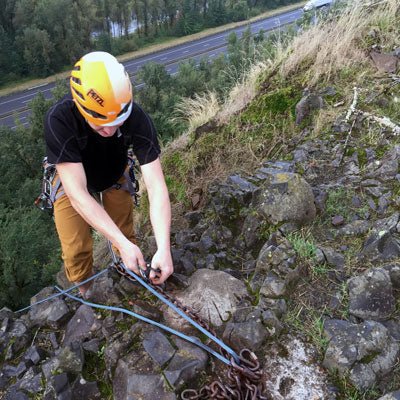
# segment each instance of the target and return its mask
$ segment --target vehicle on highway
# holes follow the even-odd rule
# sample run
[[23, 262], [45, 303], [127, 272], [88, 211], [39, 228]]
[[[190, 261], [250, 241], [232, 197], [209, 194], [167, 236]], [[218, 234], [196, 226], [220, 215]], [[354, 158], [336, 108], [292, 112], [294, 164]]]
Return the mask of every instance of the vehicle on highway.
[[331, 5], [333, 2], [333, 0], [310, 0], [304, 5], [303, 9], [304, 11], [308, 11], [322, 7]]

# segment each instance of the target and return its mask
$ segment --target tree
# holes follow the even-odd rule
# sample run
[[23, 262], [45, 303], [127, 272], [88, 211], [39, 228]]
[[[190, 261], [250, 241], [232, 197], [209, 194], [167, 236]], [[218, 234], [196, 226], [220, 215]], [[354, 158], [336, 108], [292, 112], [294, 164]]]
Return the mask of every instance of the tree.
[[246, 0], [241, 0], [237, 1], [233, 0], [228, 0], [227, 7], [229, 11], [229, 19], [233, 21], [241, 21], [247, 19], [249, 16], [249, 7]]
[[26, 27], [23, 32], [22, 35], [18, 37], [17, 42], [21, 50], [22, 48], [23, 60], [23, 70], [34, 76], [43, 77], [49, 75], [52, 71], [52, 60], [54, 53], [54, 46], [47, 32], [36, 27]]
[[183, 97], [192, 97], [195, 93], [199, 94], [205, 90], [205, 72], [196, 66], [196, 62], [192, 59], [186, 62], [180, 63], [178, 73], [176, 79], [176, 91], [175, 93]]
[[52, 221], [38, 210], [33, 207], [24, 207], [20, 206], [12, 209], [0, 208], [0, 307], [7, 306], [15, 309], [28, 304], [31, 297], [45, 286], [52, 282], [52, 276], [56, 271], [58, 260], [56, 256], [58, 252], [57, 239]]

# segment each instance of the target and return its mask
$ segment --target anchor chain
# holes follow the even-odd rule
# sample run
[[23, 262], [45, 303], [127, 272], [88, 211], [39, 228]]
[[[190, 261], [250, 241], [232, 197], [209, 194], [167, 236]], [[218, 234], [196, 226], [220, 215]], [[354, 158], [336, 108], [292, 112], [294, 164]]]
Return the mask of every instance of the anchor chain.
[[[227, 383], [216, 380], [198, 390], [192, 389], [186, 389], [181, 394], [181, 400], [205, 400], [209, 399], [244, 400], [270, 400], [262, 394], [265, 389], [264, 383], [265, 379], [261, 366], [256, 355], [250, 349], [242, 349], [239, 355], [239, 363], [225, 350], [219, 346], [219, 352], [225, 357], [230, 360], [231, 364], [227, 373]], [[152, 284], [149, 278], [150, 267], [145, 272], [140, 268], [140, 273], [143, 279], [154, 289], [181, 310], [188, 316], [213, 335], [216, 336], [214, 329], [205, 321], [199, 315], [193, 308], [185, 305], [179, 300], [167, 293], [159, 286]], [[128, 274], [122, 266], [116, 261], [113, 265], [119, 274], [131, 281], [136, 282], [135, 278]]]

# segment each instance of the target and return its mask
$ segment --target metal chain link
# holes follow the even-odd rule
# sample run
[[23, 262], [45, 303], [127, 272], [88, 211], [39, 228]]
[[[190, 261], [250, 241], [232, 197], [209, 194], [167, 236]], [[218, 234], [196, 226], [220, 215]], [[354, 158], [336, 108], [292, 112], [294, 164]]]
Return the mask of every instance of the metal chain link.
[[[261, 394], [265, 388], [265, 378], [257, 357], [250, 349], [242, 349], [239, 356], [240, 363], [235, 362], [234, 358], [227, 353], [227, 351], [220, 347], [218, 351], [232, 362], [227, 373], [227, 383], [223, 383], [218, 380], [214, 381], [198, 390], [192, 389], [184, 390], [181, 394], [181, 400], [205, 400], [209, 399], [244, 400], [267, 400], [269, 399]], [[150, 267], [146, 271], [140, 270], [141, 275], [151, 287], [157, 291], [202, 327], [215, 336], [215, 332], [206, 321], [204, 321], [194, 309], [185, 305], [180, 301], [164, 291], [160, 286], [153, 285], [149, 278]], [[116, 270], [123, 276], [132, 282], [136, 282], [135, 278], [128, 274], [122, 266], [117, 262], [113, 264]]]

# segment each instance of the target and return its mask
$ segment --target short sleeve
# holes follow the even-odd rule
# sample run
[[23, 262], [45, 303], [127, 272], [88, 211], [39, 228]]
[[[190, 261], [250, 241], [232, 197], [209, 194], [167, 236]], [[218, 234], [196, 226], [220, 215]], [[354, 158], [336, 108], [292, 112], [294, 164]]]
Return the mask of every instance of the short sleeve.
[[134, 153], [136, 156], [140, 165], [144, 165], [156, 160], [159, 156], [161, 151], [157, 137], [157, 133], [152, 120], [148, 114], [137, 104], [133, 102], [132, 112], [126, 124], [124, 124], [122, 128], [124, 135], [128, 135], [132, 144]]
[[46, 152], [49, 162], [55, 164], [66, 162], [81, 162], [82, 160], [76, 137], [71, 126], [71, 121], [67, 123], [65, 116], [57, 110], [58, 104], [50, 109], [46, 116], [44, 125], [46, 146]]

